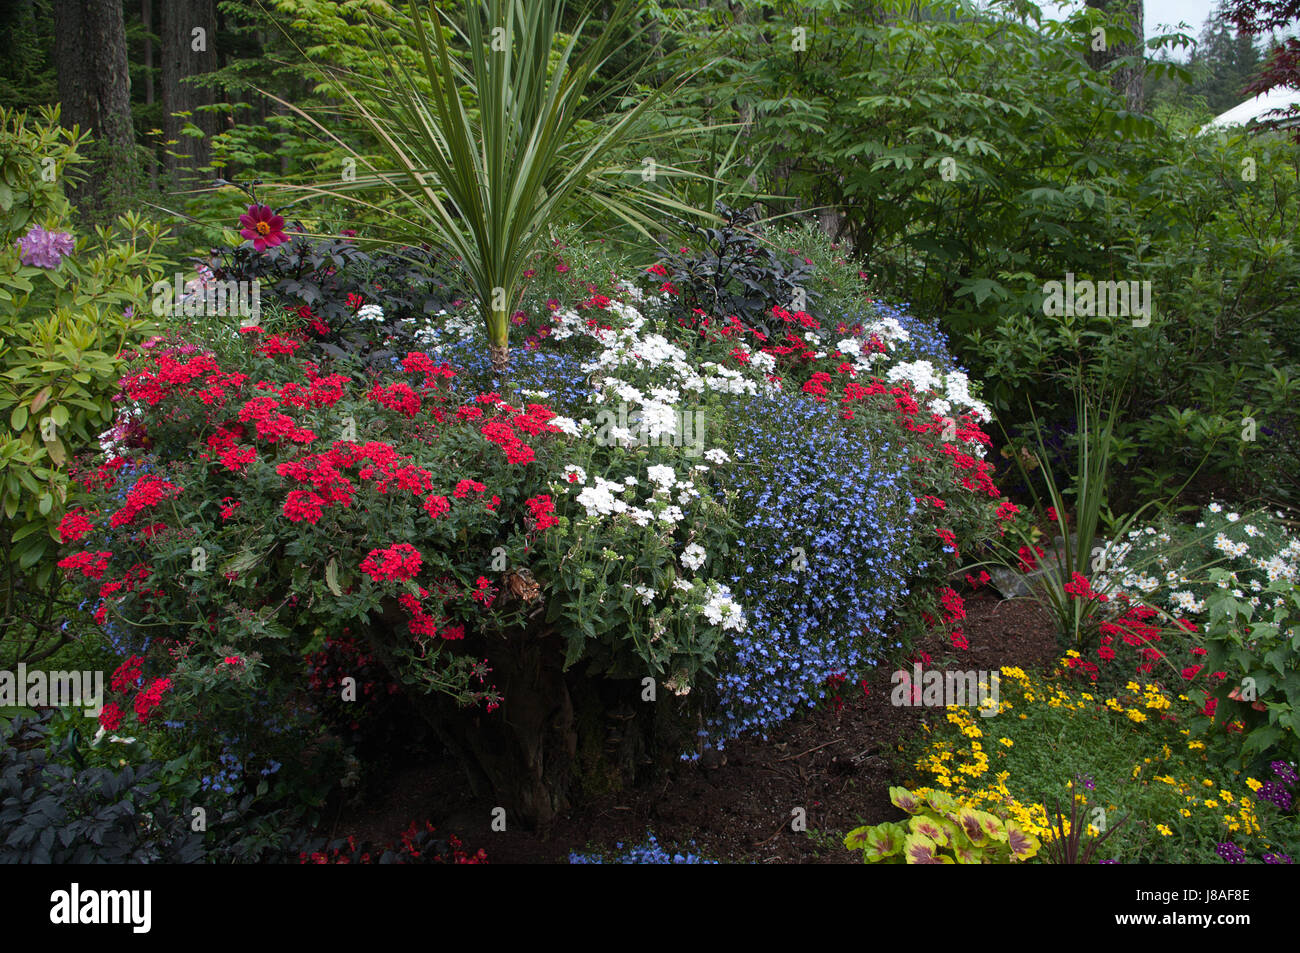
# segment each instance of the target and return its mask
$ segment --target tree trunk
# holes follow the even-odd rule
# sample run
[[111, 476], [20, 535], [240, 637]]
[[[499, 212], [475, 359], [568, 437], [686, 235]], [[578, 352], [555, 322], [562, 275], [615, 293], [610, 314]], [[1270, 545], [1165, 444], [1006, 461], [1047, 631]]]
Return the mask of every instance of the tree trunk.
[[[1087, 0], [1087, 7], [1113, 13], [1126, 14], [1138, 39], [1136, 45], [1116, 44], [1108, 40], [1104, 50], [1090, 49], [1087, 59], [1092, 69], [1101, 70], [1117, 58], [1123, 56], [1143, 56], [1144, 46], [1144, 0]], [[1112, 88], [1125, 96], [1127, 109], [1131, 112], [1140, 113], [1144, 108], [1144, 65], [1138, 64], [1119, 68], [1112, 77]]]
[[[487, 647], [476, 649], [486, 658], [505, 701], [498, 710], [462, 709], [446, 696], [413, 691], [408, 694], [417, 710], [462, 765], [475, 797], [491, 797], [506, 812], [506, 825], [519, 824], [546, 834], [558, 815], [576, 804], [584, 794], [604, 793], [634, 782], [643, 768], [665, 767], [692, 742], [693, 725], [670, 697], [654, 703], [639, 703], [640, 681], [592, 678], [576, 668], [563, 671], [564, 648], [558, 636], [545, 628], [530, 627], [503, 635], [490, 635]], [[402, 684], [401, 667], [393, 652], [394, 634], [406, 632], [407, 615], [394, 601], [367, 630], [369, 646], [394, 679]]]
[[[216, 45], [217, 22], [215, 0], [167, 0], [160, 4], [159, 34], [160, 38], [161, 94], [164, 113], [164, 135], [169, 143], [166, 164], [173, 188], [180, 188], [199, 168], [208, 164], [211, 154], [208, 138], [217, 132], [218, 126], [214, 114], [199, 111], [199, 107], [210, 105], [215, 101], [210, 89], [185, 81], [189, 78], [212, 72], [217, 68]], [[192, 123], [204, 132], [202, 139], [181, 134], [187, 123]]]
[[62, 122], [67, 127], [77, 126], [95, 137], [87, 153], [93, 164], [90, 177], [68, 191], [83, 224], [103, 223], [127, 209], [136, 185], [137, 162], [131, 114], [130, 89], [125, 28], [120, 0], [55, 0], [53, 5], [56, 65]]

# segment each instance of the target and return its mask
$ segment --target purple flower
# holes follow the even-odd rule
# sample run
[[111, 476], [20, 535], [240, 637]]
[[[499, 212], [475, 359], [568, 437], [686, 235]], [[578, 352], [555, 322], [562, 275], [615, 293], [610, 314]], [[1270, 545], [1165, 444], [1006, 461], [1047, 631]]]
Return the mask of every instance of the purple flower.
[[48, 231], [39, 226], [34, 226], [16, 243], [20, 248], [20, 259], [23, 265], [52, 269], [57, 268], [62, 258], [73, 251], [74, 239], [70, 233]]
[[1244, 863], [1246, 855], [1244, 850], [1231, 842], [1222, 842], [1217, 845], [1216, 851], [1223, 859], [1229, 863], [1238, 864]]
[[1291, 795], [1285, 786], [1279, 782], [1271, 781], [1264, 783], [1256, 793], [1258, 800], [1271, 802], [1283, 810], [1289, 810], [1292, 802]]
[[1267, 852], [1262, 855], [1263, 862], [1266, 864], [1292, 864], [1293, 860], [1290, 856], [1282, 853], [1269, 853]]
[[1275, 774], [1288, 784], [1293, 785], [1297, 784], [1300, 780], [1295, 770], [1285, 761], [1278, 760], [1271, 762], [1270, 766]]

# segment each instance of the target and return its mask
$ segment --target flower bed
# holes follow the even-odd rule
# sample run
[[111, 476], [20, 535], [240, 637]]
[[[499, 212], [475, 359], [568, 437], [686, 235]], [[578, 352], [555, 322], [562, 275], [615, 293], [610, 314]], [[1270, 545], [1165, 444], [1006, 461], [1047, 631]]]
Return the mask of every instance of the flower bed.
[[[772, 307], [771, 320], [786, 329], [779, 341], [733, 321], [689, 327], [671, 321], [670, 293], [617, 278], [602, 292], [590, 283], [568, 308], [550, 296], [521, 318], [528, 335], [507, 383], [493, 380], [471, 309], [432, 324], [402, 306], [395, 315], [353, 293], [328, 326], [292, 299], [269, 303], [259, 327], [193, 323], [145, 347], [121, 387], [124, 406], [106, 455], [80, 472], [85, 498], [63, 521], [64, 571], [83, 588], [96, 619], [145, 661], [152, 709], [161, 705], [229, 779], [230, 768], [304, 776], [319, 770], [296, 755], [322, 703], [302, 694], [302, 661], [332, 641], [364, 644], [451, 744], [536, 820], [566, 801], [565, 757], [543, 757], [569, 730], [550, 721], [616, 698], [676, 699], [645, 722], [648, 743], [691, 756], [789, 717], [933, 626], [960, 622], [960, 598], [946, 583], [962, 552], [994, 530], [999, 503], [984, 456], [988, 412], [916, 320], [891, 312], [832, 326], [805, 312]], [[151, 727], [120, 706], [109, 717], [114, 729]], [[350, 356], [332, 343], [357, 332], [373, 341]], [[294, 256], [296, 238], [267, 252]], [[402, 340], [424, 348], [382, 355]]]

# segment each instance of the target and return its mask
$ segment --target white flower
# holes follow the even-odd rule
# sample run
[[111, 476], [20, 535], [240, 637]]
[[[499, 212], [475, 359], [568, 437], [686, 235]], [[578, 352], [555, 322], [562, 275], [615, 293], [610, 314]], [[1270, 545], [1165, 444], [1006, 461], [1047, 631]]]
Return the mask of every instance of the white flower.
[[686, 546], [684, 551], [680, 557], [680, 560], [683, 566], [693, 571], [697, 571], [704, 563], [707, 557], [706, 551], [697, 544], [693, 543]]
[[684, 518], [684, 513], [678, 506], [670, 505], [658, 514], [659, 521], [669, 525], [674, 525], [679, 522]]
[[743, 631], [747, 625], [743, 610], [734, 600], [729, 588], [712, 580], [706, 593], [707, 602], [699, 610], [712, 625], [720, 625], [724, 630]]
[[1235, 513], [1226, 513], [1224, 518], [1230, 522], [1236, 522], [1240, 519], [1239, 514]]
[[382, 307], [377, 304], [368, 304], [361, 307], [358, 311], [356, 316], [359, 321], [374, 322], [378, 323], [384, 321], [384, 312]]
[[562, 432], [569, 436], [577, 436], [579, 432], [578, 424], [571, 418], [561, 415], [557, 415], [548, 421], [549, 424], [556, 427]]
[[1222, 511], [1222, 505], [1215, 503], [1211, 503], [1208, 507], [1209, 512], [1214, 513], [1218, 513]]
[[676, 474], [672, 467], [664, 465], [651, 465], [647, 471], [647, 475], [650, 480], [657, 485], [660, 490], [666, 490], [672, 487], [676, 480]]
[[719, 448], [713, 448], [704, 452], [705, 459], [712, 463], [719, 464], [730, 462], [730, 458], [725, 451]]

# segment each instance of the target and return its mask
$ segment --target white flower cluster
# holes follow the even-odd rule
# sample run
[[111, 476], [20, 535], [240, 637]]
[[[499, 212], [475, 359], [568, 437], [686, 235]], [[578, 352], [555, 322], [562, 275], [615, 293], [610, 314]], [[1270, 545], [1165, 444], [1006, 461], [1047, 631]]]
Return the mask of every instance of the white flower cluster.
[[912, 362], [900, 362], [889, 369], [885, 376], [886, 380], [896, 385], [902, 382], [910, 383], [919, 400], [927, 403], [931, 412], [944, 416], [962, 412], [971, 411], [979, 421], [987, 422], [993, 418], [988, 406], [972, 397], [969, 390], [970, 384], [968, 376], [960, 370], [945, 372], [936, 369], [930, 361], [919, 360]]
[[745, 630], [747, 622], [743, 609], [734, 599], [730, 588], [712, 579], [706, 591], [706, 600], [700, 610], [703, 615], [711, 624], [720, 626], [723, 630], [741, 632]]
[[[1114, 594], [1125, 593], [1134, 599], [1163, 590], [1162, 600], [1171, 608], [1192, 616], [1205, 613], [1206, 603], [1190, 586], [1205, 583], [1203, 568], [1197, 569], [1201, 559], [1175, 554], [1177, 565], [1170, 567], [1169, 544], [1173, 542], [1169, 534], [1148, 527], [1130, 531], [1125, 540], [1110, 543], [1105, 550], [1105, 569], [1093, 578], [1094, 589]], [[1292, 538], [1277, 552], [1267, 556], [1251, 554], [1251, 542], [1232, 539], [1223, 531], [1214, 534], [1210, 546], [1237, 567], [1216, 581], [1218, 588], [1230, 589], [1235, 598], [1244, 598], [1246, 589], [1259, 594], [1267, 584], [1283, 578], [1293, 583], [1300, 579], [1300, 540]], [[1232, 524], [1241, 521], [1241, 514], [1225, 511], [1221, 504], [1211, 503], [1206, 509]], [[1266, 534], [1253, 524], [1243, 524], [1242, 531], [1253, 540]], [[1139, 568], [1153, 564], [1165, 567], [1160, 577], [1150, 575]], [[1260, 607], [1262, 599], [1258, 594], [1248, 598], [1251, 606]], [[1198, 529], [1205, 530], [1206, 522], [1195, 523]]]

